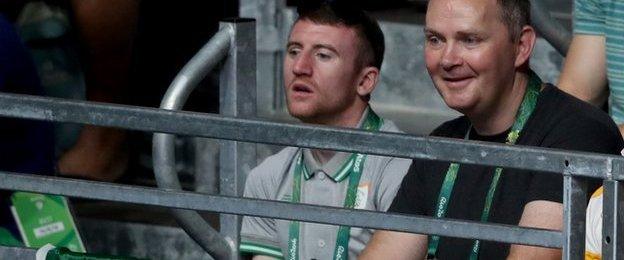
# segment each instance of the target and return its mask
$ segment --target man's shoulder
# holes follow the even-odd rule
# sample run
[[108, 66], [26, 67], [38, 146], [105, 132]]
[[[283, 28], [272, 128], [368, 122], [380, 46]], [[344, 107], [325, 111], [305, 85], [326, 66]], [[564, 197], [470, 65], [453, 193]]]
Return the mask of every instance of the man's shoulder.
[[543, 91], [536, 109], [535, 115], [531, 120], [527, 134], [529, 138], [522, 140], [521, 144], [527, 145], [593, 152], [610, 153], [618, 153], [623, 144], [621, 135], [616, 125], [608, 115], [596, 107], [580, 100], [564, 92], [552, 85], [547, 85]]
[[545, 103], [553, 102], [553, 104], [545, 104], [546, 107], [553, 108], [551, 109], [545, 110], [555, 116], [553, 119], [564, 123], [567, 121], [571, 121], [575, 125], [584, 125], [598, 127], [607, 130], [611, 130], [611, 134], [615, 136], [619, 135], [617, 127], [607, 113], [592, 105], [564, 92], [553, 85], [549, 85], [545, 90], [547, 95], [546, 98]]
[[289, 167], [287, 166], [291, 163], [294, 156], [297, 152], [299, 148], [293, 147], [286, 147], [277, 153], [270, 156], [263, 160], [264, 161], [251, 170], [249, 174], [248, 179], [259, 178], [267, 178], [271, 176], [278, 177], [284, 174], [283, 171]]
[[404, 133], [403, 131], [398, 128], [398, 127], [393, 121], [386, 118], [383, 118], [383, 123], [381, 127], [380, 126], [380, 131], [387, 132], [400, 133]]
[[561, 90], [557, 87], [548, 83], [544, 91], [552, 97], [546, 101], [556, 100], [562, 105], [563, 113], [559, 113], [564, 116], [571, 117], [581, 116], [589, 118], [606, 123], [611, 123], [611, 120], [607, 113], [599, 109], [599, 108], [581, 100]]
[[[384, 118], [384, 123], [380, 129], [380, 131], [396, 133], [406, 133], [401, 130], [398, 127], [393, 121]], [[402, 158], [383, 156], [372, 156], [370, 157], [375, 158], [381, 162], [383, 162], [384, 165], [388, 163], [393, 161], [400, 164], [404, 161], [410, 162], [411, 164], [411, 160]], [[409, 163], [408, 166], [409, 168]]]
[[250, 171], [246, 179], [244, 195], [246, 197], [266, 199], [275, 199], [277, 193], [280, 185], [287, 174], [288, 169], [293, 157], [297, 153], [298, 149], [293, 147], [288, 147], [283, 149], [279, 152], [266, 158], [264, 161]]

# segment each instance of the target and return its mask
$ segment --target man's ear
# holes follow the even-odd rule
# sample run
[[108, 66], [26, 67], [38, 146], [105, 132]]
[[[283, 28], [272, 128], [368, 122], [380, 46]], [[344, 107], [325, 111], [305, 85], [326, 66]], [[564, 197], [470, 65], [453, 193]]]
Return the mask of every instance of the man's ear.
[[360, 75], [360, 79], [357, 86], [357, 92], [359, 96], [367, 96], [371, 94], [377, 84], [379, 77], [380, 72], [378, 68], [372, 66], [368, 66], [363, 68]]
[[520, 36], [517, 42], [518, 46], [516, 54], [515, 67], [520, 67], [525, 65], [529, 59], [533, 51], [535, 45], [536, 39], [536, 34], [535, 29], [531, 26], [525, 25], [522, 29]]

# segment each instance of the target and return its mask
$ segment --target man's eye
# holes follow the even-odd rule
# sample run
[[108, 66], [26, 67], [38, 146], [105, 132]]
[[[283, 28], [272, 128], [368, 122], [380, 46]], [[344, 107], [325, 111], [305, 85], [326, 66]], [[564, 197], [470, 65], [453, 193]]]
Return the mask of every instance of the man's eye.
[[429, 45], [436, 46], [440, 44], [441, 44], [441, 39], [439, 37], [435, 36], [428, 36], [427, 38], [427, 42]]
[[299, 54], [297, 53], [301, 52], [297, 49], [293, 48], [292, 49], [288, 49], [287, 52], [288, 55], [291, 56], [295, 56]]
[[320, 52], [316, 54], [317, 57], [322, 60], [328, 60], [332, 58], [333, 57], [329, 54]]
[[464, 39], [464, 42], [469, 45], [475, 45], [479, 43], [480, 43], [481, 40], [477, 37], [468, 37]]

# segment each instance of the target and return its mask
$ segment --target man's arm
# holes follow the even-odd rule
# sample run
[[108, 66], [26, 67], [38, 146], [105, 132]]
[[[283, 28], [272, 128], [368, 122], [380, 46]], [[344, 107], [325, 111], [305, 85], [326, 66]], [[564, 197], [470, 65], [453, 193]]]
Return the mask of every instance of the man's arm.
[[411, 164], [411, 160], [399, 158], [392, 158], [385, 166], [379, 179], [377, 184], [375, 185], [377, 190], [375, 192], [376, 195], [375, 200], [376, 210], [381, 211], [388, 211], [392, 203]]
[[608, 96], [607, 77], [606, 70], [605, 37], [601, 35], [588, 35], [578, 34], [573, 37], [558, 84], [561, 89], [578, 98], [597, 106], [601, 106], [605, 103]]
[[[606, 41], [604, 36], [600, 35], [575, 35], [573, 39], [566, 57], [564, 67], [560, 76], [558, 85], [560, 89], [580, 99], [596, 106], [601, 106], [606, 102], [609, 95], [606, 68], [606, 53], [605, 49]], [[617, 125], [620, 132], [624, 137], [624, 124]]]
[[[377, 230], [358, 259], [370, 260], [381, 259], [424, 259], [427, 251], [427, 235], [415, 234], [391, 231]], [[425, 211], [421, 204], [426, 200], [423, 189], [420, 187], [425, 187], [424, 174], [417, 173], [424, 173], [422, 161], [415, 160], [409, 167], [408, 172], [404, 177], [402, 181], [399, 189], [395, 196], [390, 192], [385, 192], [386, 196], [380, 200], [380, 204], [391, 196], [395, 197], [388, 211], [391, 212], [415, 215], [424, 215]], [[388, 167], [396, 169], [384, 172], [387, 174], [396, 174], [402, 168], [408, 166], [407, 162], [397, 159], [393, 159], [394, 167]], [[401, 178], [396, 179], [388, 179], [396, 181]], [[384, 185], [389, 187], [392, 185]]]
[[384, 231], [380, 230], [375, 232], [375, 233], [358, 259], [363, 260], [388, 259], [424, 259], [427, 251], [427, 235], [414, 234], [391, 231]]
[[[525, 207], [520, 221], [519, 226], [558, 230], [562, 230], [563, 222], [563, 206], [561, 203], [542, 200], [529, 202]], [[508, 259], [561, 259], [561, 249], [554, 249], [528, 246], [518, 245], [512, 245]]]
[[[279, 242], [277, 234], [277, 227], [274, 219], [249, 216], [244, 216], [242, 220], [241, 231], [241, 238], [239, 250], [243, 259], [263, 260], [283, 258], [282, 252], [279, 246]], [[276, 169], [272, 162], [276, 160], [274, 155], [263, 162], [249, 173], [245, 183], [244, 197], [257, 199], [274, 200], [277, 187], [272, 184], [272, 178], [271, 173], [281, 169]]]

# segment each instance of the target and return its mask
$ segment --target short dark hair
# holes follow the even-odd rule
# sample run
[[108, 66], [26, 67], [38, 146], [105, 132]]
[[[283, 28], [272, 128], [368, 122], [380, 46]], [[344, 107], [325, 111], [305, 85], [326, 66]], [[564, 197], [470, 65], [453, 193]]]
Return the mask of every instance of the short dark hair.
[[530, 7], [530, 0], [497, 0], [497, 4], [499, 5], [500, 11], [499, 15], [501, 20], [507, 27], [512, 40], [515, 41], [519, 39], [522, 29], [526, 25], [530, 25], [531, 23], [530, 14], [531, 16]]
[[299, 16], [297, 20], [308, 20], [316, 24], [331, 25], [340, 25], [354, 29], [359, 39], [359, 53], [357, 62], [366, 66], [373, 66], [380, 69], [383, 62], [385, 48], [384, 35], [377, 21], [368, 15], [365, 11], [348, 1], [339, 1], [301, 0], [297, 9]]

